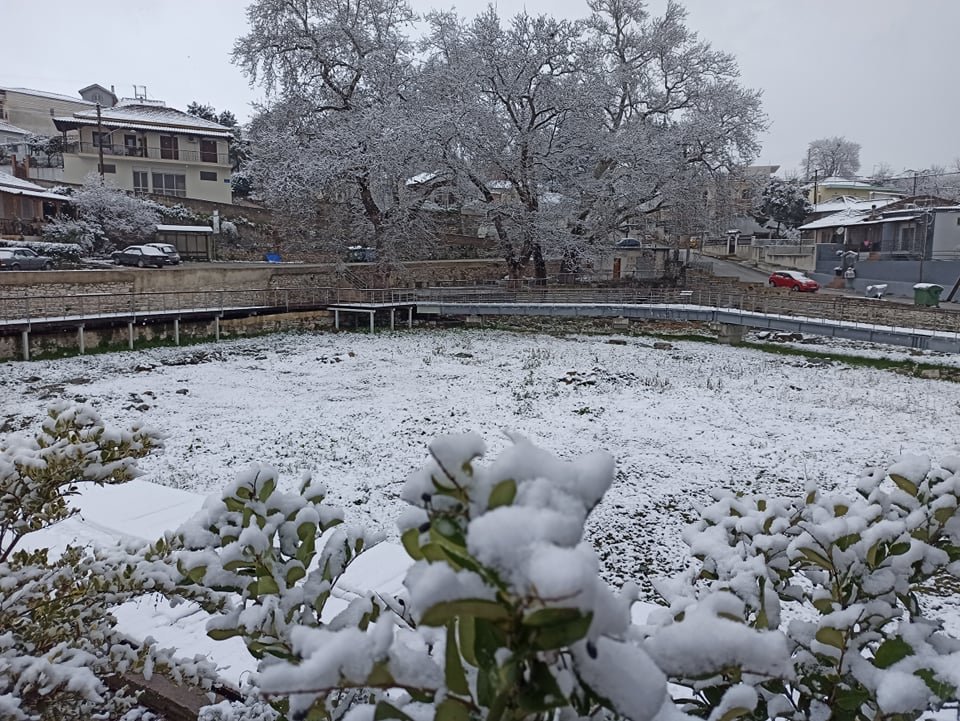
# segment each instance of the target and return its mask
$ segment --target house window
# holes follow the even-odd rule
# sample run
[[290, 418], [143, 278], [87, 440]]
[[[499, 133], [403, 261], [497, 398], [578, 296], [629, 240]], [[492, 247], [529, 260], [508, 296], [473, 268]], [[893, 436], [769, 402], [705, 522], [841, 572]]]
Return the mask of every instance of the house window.
[[216, 140], [202, 139], [200, 141], [200, 161], [205, 162], [214, 163], [218, 162], [217, 144]]
[[93, 141], [92, 143], [94, 148], [101, 147], [108, 149], [112, 149], [112, 141], [110, 133], [106, 132], [98, 132], [94, 131], [92, 134]]
[[212, 181], [216, 182], [218, 179], [217, 172], [200, 171], [199, 175], [201, 180], [208, 181]]
[[124, 134], [124, 151], [126, 156], [131, 157], [144, 157], [145, 155], [142, 139], [138, 144], [138, 139], [136, 135], [130, 135]]
[[186, 176], [180, 174], [158, 173], [154, 172], [152, 175], [153, 191], [156, 194], [179, 197], [186, 197]]
[[148, 171], [133, 170], [133, 187], [135, 194], [144, 194], [149, 193], [148, 176]]
[[160, 136], [160, 151], [161, 159], [179, 160], [178, 138], [175, 136]]

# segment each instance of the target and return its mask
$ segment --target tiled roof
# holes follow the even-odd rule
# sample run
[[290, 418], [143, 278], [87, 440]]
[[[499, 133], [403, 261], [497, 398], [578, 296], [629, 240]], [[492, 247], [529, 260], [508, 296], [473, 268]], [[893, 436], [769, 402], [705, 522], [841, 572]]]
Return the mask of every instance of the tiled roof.
[[[101, 109], [101, 121], [134, 122], [153, 124], [180, 126], [191, 129], [205, 129], [230, 132], [230, 129], [218, 123], [203, 119], [173, 108], [148, 104], [129, 104]], [[97, 120], [96, 110], [84, 110], [74, 113], [74, 118], [88, 120]]]

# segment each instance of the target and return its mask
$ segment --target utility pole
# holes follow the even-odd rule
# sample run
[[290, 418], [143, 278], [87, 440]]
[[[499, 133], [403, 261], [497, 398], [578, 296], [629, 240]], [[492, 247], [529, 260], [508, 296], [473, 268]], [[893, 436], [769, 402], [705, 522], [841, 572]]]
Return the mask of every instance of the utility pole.
[[913, 178], [912, 197], [916, 197], [917, 192], [918, 174], [915, 170], [914, 173]]
[[101, 106], [99, 102], [96, 104], [97, 124], [97, 141], [99, 162], [98, 166], [100, 181], [100, 186], [104, 185], [104, 155], [102, 142], [103, 138], [101, 114]]
[[818, 177], [819, 169], [814, 169], [814, 183], [813, 204], [815, 207], [818, 203]]

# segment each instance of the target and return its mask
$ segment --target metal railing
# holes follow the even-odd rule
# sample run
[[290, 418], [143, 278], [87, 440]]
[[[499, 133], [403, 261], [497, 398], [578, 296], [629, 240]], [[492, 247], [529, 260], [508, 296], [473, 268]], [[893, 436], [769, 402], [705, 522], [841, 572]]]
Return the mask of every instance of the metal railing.
[[521, 288], [450, 285], [426, 288], [352, 288], [308, 287], [107, 293], [31, 295], [0, 290], [0, 325], [10, 327], [41, 323], [70, 325], [89, 320], [130, 319], [184, 315], [221, 315], [232, 312], [280, 312], [321, 309], [333, 305], [374, 305], [503, 303], [588, 305], [593, 304], [656, 304], [697, 306], [726, 309], [737, 312], [812, 318], [878, 326], [898, 326], [960, 334], [960, 313], [936, 308], [917, 307], [886, 301], [830, 295], [803, 295], [760, 288], [752, 291], [705, 288], [587, 288], [572, 286], [540, 286]]
[[819, 296], [773, 291], [763, 288], [753, 291], [700, 288], [583, 288], [554, 286], [540, 289], [530, 289], [433, 287], [415, 290], [417, 303], [454, 304], [489, 303], [544, 304], [650, 304], [691, 305], [726, 309], [747, 313], [801, 317], [879, 326], [899, 326], [960, 334], [960, 313], [938, 308], [916, 307], [892, 302], [828, 295]]
[[[165, 148], [141, 145], [140, 146], [115, 145], [104, 145], [102, 149], [105, 157], [114, 157], [141, 158], [206, 163], [224, 165], [230, 165], [229, 153], [222, 153], [178, 148]], [[99, 155], [100, 148], [97, 144], [81, 141], [66, 144], [64, 153], [71, 154]]]

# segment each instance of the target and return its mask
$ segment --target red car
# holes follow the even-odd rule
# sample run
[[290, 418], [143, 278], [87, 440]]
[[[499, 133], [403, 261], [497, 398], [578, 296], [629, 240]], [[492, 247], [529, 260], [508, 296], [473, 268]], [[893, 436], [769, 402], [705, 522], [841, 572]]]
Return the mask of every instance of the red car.
[[815, 292], [820, 289], [820, 285], [814, 280], [797, 271], [777, 271], [770, 275], [768, 283], [772, 287], [783, 287], [791, 289], [792, 291]]

